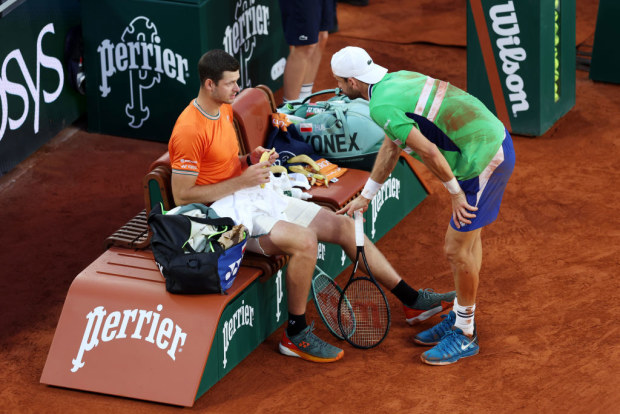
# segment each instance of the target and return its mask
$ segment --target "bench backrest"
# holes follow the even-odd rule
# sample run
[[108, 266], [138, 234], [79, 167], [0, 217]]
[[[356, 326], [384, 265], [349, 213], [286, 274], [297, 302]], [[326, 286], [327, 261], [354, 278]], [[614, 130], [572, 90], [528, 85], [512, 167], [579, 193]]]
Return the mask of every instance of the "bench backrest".
[[239, 141], [241, 153], [247, 153], [259, 146], [264, 146], [265, 140], [269, 133], [271, 126], [271, 115], [275, 110], [274, 102], [265, 88], [246, 88], [239, 93], [232, 104], [233, 112], [233, 120], [238, 131]]

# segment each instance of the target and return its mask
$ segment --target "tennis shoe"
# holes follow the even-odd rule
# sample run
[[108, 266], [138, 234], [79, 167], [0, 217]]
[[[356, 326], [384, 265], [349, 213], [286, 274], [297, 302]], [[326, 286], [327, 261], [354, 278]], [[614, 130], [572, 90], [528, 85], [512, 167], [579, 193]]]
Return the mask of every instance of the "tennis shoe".
[[446, 333], [437, 345], [421, 355], [421, 360], [427, 364], [432, 365], [448, 365], [456, 362], [461, 358], [473, 356], [479, 353], [479, 348], [477, 334], [475, 329], [472, 337], [465, 335], [461, 329], [455, 327], [450, 332]]
[[404, 306], [404, 310], [406, 321], [409, 325], [413, 325], [423, 321], [442, 311], [452, 307], [457, 293], [453, 291], [443, 294], [434, 292], [432, 289], [420, 289], [418, 292], [418, 297], [413, 307]]
[[344, 354], [343, 350], [332, 345], [320, 339], [313, 333], [314, 327], [314, 322], [298, 334], [291, 337], [288, 336], [286, 329], [284, 330], [282, 339], [279, 344], [279, 352], [288, 356], [298, 357], [310, 361], [323, 363], [336, 361], [342, 358]]
[[413, 340], [416, 344], [427, 346], [432, 346], [437, 344], [442, 339], [444, 335], [451, 331], [456, 319], [456, 315], [454, 311], [451, 311], [447, 314], [441, 315], [442, 321], [437, 324], [431, 328], [427, 330], [421, 332], [416, 335]]

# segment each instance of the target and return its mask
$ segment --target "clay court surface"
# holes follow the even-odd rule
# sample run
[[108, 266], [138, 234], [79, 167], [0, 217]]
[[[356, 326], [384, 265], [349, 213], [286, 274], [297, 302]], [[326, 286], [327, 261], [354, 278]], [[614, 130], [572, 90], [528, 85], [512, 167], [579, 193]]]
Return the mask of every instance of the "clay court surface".
[[[405, 324], [402, 310], [390, 295], [394, 321], [387, 339], [377, 348], [363, 352], [343, 343], [345, 358], [337, 363], [320, 365], [282, 356], [276, 350], [282, 327], [195, 403], [191, 411], [220, 413], [281, 412], [549, 413], [620, 413], [620, 329], [618, 325], [620, 280], [620, 222], [617, 204], [620, 200], [620, 85], [591, 82], [586, 71], [577, 71], [577, 104], [544, 135], [536, 138], [513, 136], [518, 161], [497, 222], [483, 231], [484, 256], [477, 309], [481, 354], [446, 367], [425, 366], [418, 358], [425, 349], [412, 344], [413, 334], [438, 322], [438, 316], [415, 328]], [[73, 278], [103, 252], [103, 240], [143, 208], [141, 180], [151, 162], [166, 150], [165, 144], [87, 133], [80, 124], [66, 129], [13, 171], [0, 178], [1, 251], [0, 352], [0, 413], [144, 413], [179, 412], [178, 407], [41, 385], [39, 381], [65, 297]], [[329, 68], [330, 54], [349, 44], [366, 48], [376, 62], [393, 70], [412, 69], [466, 88], [465, 1], [404, 1], [372, 0], [367, 8], [339, 4], [340, 31], [330, 37], [315, 89], [334, 87]], [[452, 289], [451, 273], [442, 255], [443, 237], [450, 213], [449, 198], [441, 183], [424, 171], [433, 192], [377, 245], [406, 280], [416, 288]], [[580, 0], [577, 7], [577, 43], [592, 41], [598, 1]], [[311, 303], [308, 316], [317, 323], [320, 336], [337, 342], [321, 324]]]

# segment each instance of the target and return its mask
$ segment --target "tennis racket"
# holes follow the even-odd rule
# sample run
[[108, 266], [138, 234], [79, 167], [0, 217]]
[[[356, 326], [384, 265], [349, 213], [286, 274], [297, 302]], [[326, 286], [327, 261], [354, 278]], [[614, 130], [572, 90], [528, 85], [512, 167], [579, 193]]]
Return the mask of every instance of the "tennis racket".
[[[337, 312], [341, 295], [342, 295], [342, 289], [333, 279], [317, 266], [318, 273], [314, 277], [312, 281], [312, 293], [314, 302], [320, 317], [331, 333], [339, 339], [343, 339], [338, 322], [338, 317]], [[353, 317], [353, 311], [348, 311], [345, 315]], [[350, 306], [345, 297], [344, 304], [345, 308]], [[345, 325], [350, 325], [355, 323], [349, 321], [345, 321]]]
[[[354, 213], [355, 219], [355, 235], [357, 251], [354, 267], [349, 280], [340, 297], [337, 314], [338, 324], [343, 338], [356, 348], [368, 349], [379, 345], [386, 337], [390, 326], [391, 316], [388, 302], [383, 291], [376, 281], [367, 262], [364, 247], [363, 217], [361, 210]], [[360, 255], [369, 275], [357, 274]]]

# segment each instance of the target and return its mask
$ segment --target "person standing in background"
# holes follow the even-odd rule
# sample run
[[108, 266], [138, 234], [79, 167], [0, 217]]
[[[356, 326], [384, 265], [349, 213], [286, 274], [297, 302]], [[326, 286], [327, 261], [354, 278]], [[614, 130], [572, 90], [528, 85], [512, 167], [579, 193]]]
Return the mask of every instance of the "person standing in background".
[[302, 100], [311, 94], [322, 55], [327, 43], [329, 33], [335, 21], [335, 0], [279, 0], [284, 34], [290, 51], [286, 63], [284, 74], [283, 96], [284, 102]]

